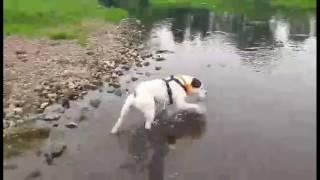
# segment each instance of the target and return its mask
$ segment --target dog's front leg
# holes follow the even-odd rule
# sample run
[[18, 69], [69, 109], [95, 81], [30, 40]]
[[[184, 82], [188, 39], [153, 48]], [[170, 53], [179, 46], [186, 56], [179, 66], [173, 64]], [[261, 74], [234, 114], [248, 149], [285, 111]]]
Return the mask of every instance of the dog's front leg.
[[198, 104], [188, 103], [181, 99], [177, 101], [176, 106], [177, 104], [177, 109], [182, 110], [193, 110], [197, 112], [198, 113], [203, 113], [204, 111]]

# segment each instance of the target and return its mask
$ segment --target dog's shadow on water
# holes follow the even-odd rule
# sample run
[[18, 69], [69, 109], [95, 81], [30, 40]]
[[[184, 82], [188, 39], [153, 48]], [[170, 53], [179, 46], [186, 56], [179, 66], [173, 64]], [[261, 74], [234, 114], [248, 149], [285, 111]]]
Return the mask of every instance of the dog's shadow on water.
[[169, 117], [167, 113], [163, 112], [156, 118], [158, 119], [157, 124], [153, 125], [151, 130], [146, 130], [143, 123], [133, 131], [124, 131], [119, 136], [119, 141], [128, 151], [129, 156], [126, 162], [121, 165], [119, 169], [130, 172], [130, 179], [138, 179], [161, 180], [165, 179], [164, 176], [165, 157], [176, 142], [176, 140], [187, 137], [194, 139], [200, 138], [204, 134], [206, 126], [205, 116], [200, 114], [185, 112], [181, 112]]

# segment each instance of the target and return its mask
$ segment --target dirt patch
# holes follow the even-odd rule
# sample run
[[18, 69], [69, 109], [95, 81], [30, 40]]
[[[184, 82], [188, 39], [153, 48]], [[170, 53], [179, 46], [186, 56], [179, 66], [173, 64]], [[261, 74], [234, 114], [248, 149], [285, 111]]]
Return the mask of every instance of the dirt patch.
[[104, 85], [109, 85], [119, 89], [118, 77], [135, 65], [139, 66], [144, 59], [140, 54], [139, 44], [141, 43], [142, 29], [138, 21], [128, 19], [121, 22], [118, 26], [112, 25], [106, 25], [98, 31], [89, 35], [87, 43], [85, 47], [72, 40], [30, 39], [18, 36], [10, 36], [4, 39], [4, 103], [5, 109], [4, 128], [12, 127], [24, 122], [29, 119], [29, 114], [42, 113], [47, 106], [56, 103], [60, 103], [64, 106], [70, 100], [74, 100], [85, 95], [87, 91], [96, 89]]

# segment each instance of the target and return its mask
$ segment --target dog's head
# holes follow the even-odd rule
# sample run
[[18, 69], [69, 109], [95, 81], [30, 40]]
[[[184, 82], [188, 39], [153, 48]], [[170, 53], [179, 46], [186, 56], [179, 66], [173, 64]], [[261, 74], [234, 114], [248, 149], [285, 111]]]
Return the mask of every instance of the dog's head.
[[190, 87], [189, 89], [188, 87], [190, 95], [194, 95], [201, 99], [204, 99], [207, 95], [207, 90], [205, 88], [203, 83], [198, 79], [194, 77], [190, 76], [185, 76], [185, 78]]

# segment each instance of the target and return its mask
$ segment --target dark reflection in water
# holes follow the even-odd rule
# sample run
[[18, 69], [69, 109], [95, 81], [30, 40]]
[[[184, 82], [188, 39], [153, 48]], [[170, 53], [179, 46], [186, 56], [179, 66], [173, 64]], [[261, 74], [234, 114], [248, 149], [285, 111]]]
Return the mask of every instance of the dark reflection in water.
[[183, 112], [169, 117], [165, 114], [160, 115], [157, 126], [153, 127], [152, 132], [145, 129], [143, 124], [132, 133], [126, 132], [122, 132], [119, 138], [121, 142], [125, 141], [128, 145], [129, 160], [121, 165], [120, 169], [125, 170], [132, 174], [131, 179], [145, 179], [141, 177], [147, 176], [147, 179], [158, 180], [163, 180], [165, 172], [165, 158], [170, 149], [169, 146], [174, 146], [177, 140], [188, 137], [192, 139], [200, 138], [205, 131], [206, 122], [205, 120], [205, 116], [188, 112]]

